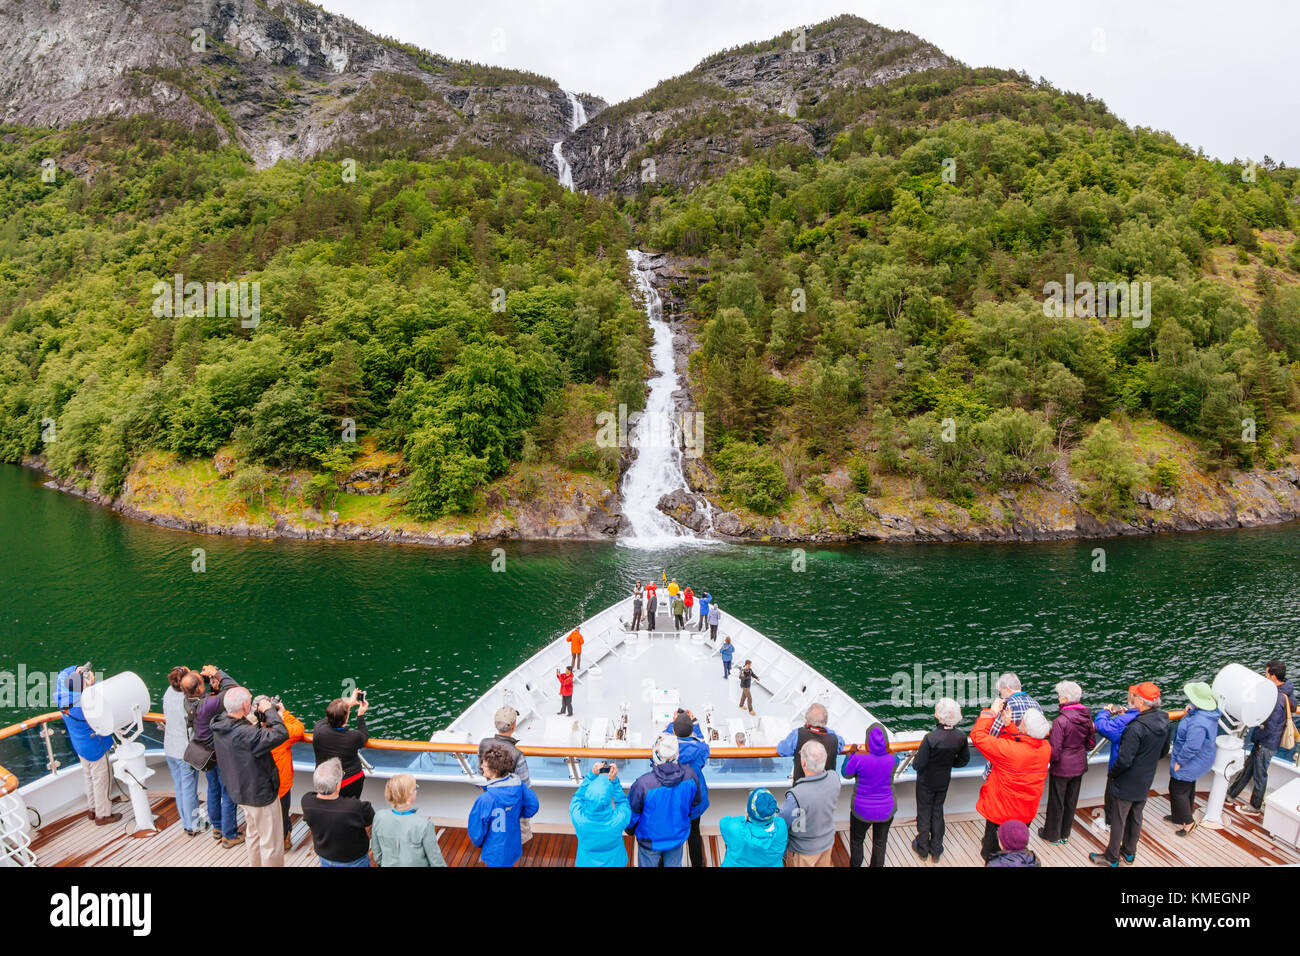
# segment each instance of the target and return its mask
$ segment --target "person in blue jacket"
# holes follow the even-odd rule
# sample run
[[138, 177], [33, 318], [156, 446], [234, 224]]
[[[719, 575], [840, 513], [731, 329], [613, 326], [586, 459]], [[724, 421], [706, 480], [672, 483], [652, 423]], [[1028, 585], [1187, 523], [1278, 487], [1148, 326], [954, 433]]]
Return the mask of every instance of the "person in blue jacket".
[[776, 798], [767, 789], [754, 789], [749, 793], [746, 816], [731, 816], [720, 819], [720, 830], [726, 849], [721, 867], [782, 867], [788, 836], [788, 825], [780, 815]]
[[1222, 715], [1211, 685], [1201, 682], [1185, 684], [1184, 693], [1190, 701], [1185, 714], [1178, 724], [1171, 749], [1169, 791], [1171, 813], [1165, 817], [1166, 821], [1175, 823], [1178, 836], [1186, 836], [1195, 829], [1194, 806], [1194, 791], [1196, 781], [1211, 769], [1215, 758], [1218, 721]]
[[690, 833], [687, 843], [692, 867], [705, 867], [703, 844], [699, 821], [709, 804], [708, 788], [704, 770], [710, 755], [710, 745], [705, 741], [698, 721], [690, 710], [679, 710], [674, 720], [664, 731], [673, 733], [677, 738], [679, 763], [692, 769], [696, 774], [700, 790], [700, 801], [691, 812]]
[[638, 839], [638, 865], [642, 867], [680, 867], [685, 843], [690, 833], [692, 811], [701, 798], [698, 779], [694, 770], [678, 762], [678, 738], [672, 734], [662, 734], [656, 741], [652, 750], [653, 768], [634, 782], [628, 796], [632, 815], [626, 832]]
[[706, 592], [698, 597], [699, 611], [699, 619], [698, 630], [702, 631], [706, 629], [708, 625], [708, 618], [709, 610], [712, 599], [710, 592]]
[[[1134, 695], [1129, 692], [1127, 710], [1114, 705], [1108, 705], [1098, 712], [1093, 720], [1098, 733], [1109, 741], [1108, 772], [1114, 765], [1119, 753], [1119, 743], [1124, 731], [1140, 712], [1134, 700]], [[1114, 826], [1112, 818], [1114, 800], [1111, 789], [1111, 779], [1109, 773], [1104, 793], [1104, 813], [1107, 824]]]
[[728, 679], [735, 651], [735, 647], [731, 642], [730, 638], [726, 637], [720, 649], [720, 654], [722, 661], [724, 679]]
[[513, 771], [514, 757], [500, 744], [489, 744], [480, 755], [480, 771], [487, 780], [469, 813], [467, 828], [470, 841], [479, 848], [481, 861], [489, 867], [512, 867], [522, 854], [521, 819], [534, 817], [539, 808], [538, 798], [531, 788], [523, 784]]
[[583, 780], [570, 803], [570, 815], [578, 842], [575, 867], [627, 867], [628, 857], [624, 842], [624, 831], [631, 821], [631, 810], [628, 799], [617, 779], [618, 767], [613, 763], [597, 762]]
[[56, 677], [56, 705], [61, 712], [71, 745], [81, 765], [88, 804], [88, 817], [98, 825], [106, 825], [122, 819], [122, 814], [112, 812], [109, 787], [111, 775], [108, 754], [114, 743], [112, 736], [94, 734], [81, 707], [82, 691], [95, 683], [95, 675], [88, 665], [64, 668]]

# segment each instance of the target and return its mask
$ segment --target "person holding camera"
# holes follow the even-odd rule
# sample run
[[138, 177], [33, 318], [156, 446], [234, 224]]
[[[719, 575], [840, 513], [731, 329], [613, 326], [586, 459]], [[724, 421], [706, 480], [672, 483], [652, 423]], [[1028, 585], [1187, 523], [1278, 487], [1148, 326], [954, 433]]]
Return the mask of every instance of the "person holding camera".
[[224, 784], [234, 802], [244, 810], [247, 834], [248, 861], [250, 866], [284, 866], [283, 828], [278, 802], [279, 776], [272, 752], [290, 736], [282, 718], [282, 705], [260, 695], [255, 709], [248, 689], [236, 685], [224, 693], [224, 711], [211, 719], [210, 729]]
[[[971, 742], [988, 761], [990, 771], [980, 790], [975, 810], [987, 821], [980, 854], [986, 863], [1002, 850], [998, 836], [999, 826], [1010, 820], [1018, 820], [1028, 826], [1036, 817], [1048, 777], [1051, 754], [1049, 741], [1050, 724], [1040, 709], [1027, 708], [1017, 720], [1009, 717], [1011, 705], [1007, 698], [999, 697], [977, 718], [970, 735]], [[1004, 720], [1001, 736], [993, 736], [991, 729], [999, 715]]]
[[[199, 681], [198, 675], [185, 666], [176, 666], [168, 674], [168, 687], [163, 696], [162, 705], [164, 717], [164, 755], [173, 781], [175, 798], [181, 824], [186, 835], [193, 838], [197, 833], [198, 798], [197, 793], [198, 771], [184, 760], [186, 749], [191, 740], [192, 716], [187, 708], [190, 701], [194, 698]], [[194, 694], [186, 694], [187, 685]]]
[[[228, 849], [243, 843], [244, 839], [238, 826], [236, 804], [226, 786], [218, 760], [205, 771], [207, 787], [206, 811], [213, 830], [213, 838], [221, 842], [223, 848]], [[200, 670], [203, 695], [194, 711], [194, 741], [202, 747], [214, 752], [210, 723], [223, 709], [223, 695], [239, 684], [226, 673], [210, 663]]]
[[569, 811], [578, 845], [574, 866], [582, 867], [626, 867], [629, 861], [622, 833], [631, 821], [631, 810], [628, 797], [617, 780], [618, 768], [615, 763], [602, 761], [594, 764], [571, 799]]
[[557, 669], [556, 676], [560, 686], [561, 708], [557, 715], [573, 716], [572, 700], [574, 681], [574, 670], [572, 666], [567, 666], [563, 672]]
[[111, 776], [108, 755], [114, 744], [112, 736], [94, 734], [80, 705], [83, 691], [94, 684], [95, 678], [91, 665], [87, 664], [66, 668], [57, 675], [56, 704], [61, 713], [70, 742], [81, 766], [88, 803], [88, 816], [96, 825], [106, 825], [122, 819], [122, 813], [112, 811], [110, 789]]
[[1107, 788], [1111, 798], [1110, 839], [1104, 852], [1088, 854], [1093, 864], [1117, 867], [1121, 858], [1131, 865], [1134, 861], [1142, 826], [1144, 809], [1159, 761], [1168, 754], [1171, 745], [1170, 722], [1168, 714], [1160, 708], [1161, 696], [1159, 687], [1150, 681], [1129, 687], [1130, 698], [1139, 712], [1126, 726], [1121, 737], [1117, 755], [1110, 767]]
[[[317, 768], [330, 758], [339, 758], [344, 771], [340, 794], [344, 797], [360, 797], [364, 786], [364, 773], [359, 753], [369, 740], [365, 719], [369, 706], [364, 690], [355, 690], [350, 697], [334, 699], [327, 707], [325, 718], [317, 722], [313, 729], [313, 749]], [[357, 707], [358, 718], [356, 729], [348, 729], [347, 724], [352, 707]]]
[[305, 725], [284, 707], [278, 697], [272, 699], [274, 703], [280, 706], [280, 713], [289, 735], [287, 740], [275, 749], [272, 754], [279, 777], [278, 799], [280, 807], [285, 851], [292, 849], [291, 837], [291, 820], [290, 813], [291, 793], [294, 776], [292, 746], [305, 739]]

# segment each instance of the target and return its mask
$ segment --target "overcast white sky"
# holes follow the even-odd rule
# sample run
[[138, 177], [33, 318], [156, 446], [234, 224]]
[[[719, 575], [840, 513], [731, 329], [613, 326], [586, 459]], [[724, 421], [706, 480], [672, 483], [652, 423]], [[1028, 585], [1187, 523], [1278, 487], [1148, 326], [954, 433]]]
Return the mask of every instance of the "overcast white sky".
[[1182, 141], [1223, 159], [1269, 156], [1293, 166], [1300, 163], [1300, 4], [1294, 0], [1091, 0], [892, 0], [571, 0], [318, 0], [325, 8], [347, 16], [367, 28], [450, 57], [526, 69], [555, 78], [564, 88], [593, 93], [612, 103], [639, 94], [661, 80], [685, 72], [712, 52], [744, 42], [762, 39], [842, 13], [851, 13], [887, 27], [911, 31], [968, 65], [1020, 69], [1064, 89], [1097, 95], [1127, 123], [1167, 130]]

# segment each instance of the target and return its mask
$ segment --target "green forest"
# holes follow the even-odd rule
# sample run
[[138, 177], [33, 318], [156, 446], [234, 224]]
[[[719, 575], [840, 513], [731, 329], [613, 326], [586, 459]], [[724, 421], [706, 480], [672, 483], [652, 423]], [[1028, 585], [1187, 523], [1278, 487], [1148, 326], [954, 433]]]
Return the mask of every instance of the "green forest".
[[[795, 158], [783, 167], [756, 161], [686, 195], [648, 195], [632, 204], [650, 246], [692, 258], [699, 283], [680, 290], [699, 322], [691, 372], [708, 426], [709, 456], [721, 492], [754, 512], [775, 513], [792, 489], [814, 487], [831, 467], [846, 466], [863, 494], [883, 475], [910, 475], [934, 496], [969, 504], [978, 491], [1043, 479], [1060, 453], [1073, 451], [1099, 512], [1124, 511], [1135, 483], [1147, 477], [1170, 491], [1178, 479], [1170, 462], [1157, 462], [1154, 476], [1120, 447], [1115, 425], [1149, 416], [1197, 440], [1199, 468], [1274, 466], [1298, 448], [1295, 418], [1300, 351], [1300, 243], [1296, 243], [1297, 170], [1210, 161], [1163, 134], [1123, 126], [1098, 102], [993, 71], [955, 70], [853, 94], [853, 107], [873, 119], [837, 136], [825, 161]], [[1099, 314], [1044, 315], [1044, 286], [1075, 281], [1150, 283], [1149, 324]], [[844, 100], [823, 102], [827, 112], [844, 111]]]
[[[565, 191], [533, 167], [464, 156], [432, 164], [397, 160], [352, 165], [328, 158], [255, 171], [240, 153], [160, 121], [136, 117], [102, 127], [60, 132], [8, 129], [0, 139], [0, 324], [0, 457], [8, 461], [43, 452], [56, 475], [79, 475], [115, 495], [139, 454], [154, 448], [196, 459], [231, 445], [244, 469], [235, 482], [262, 494], [280, 471], [303, 467], [315, 473], [307, 494], [322, 507], [358, 452], [362, 436], [404, 453], [410, 471], [403, 506], [421, 519], [471, 507], [482, 488], [523, 456], [611, 475], [618, 451], [558, 443], [553, 429], [583, 385], [598, 389], [599, 404], [641, 401], [646, 357], [644, 318], [627, 292], [627, 225], [609, 204]], [[238, 315], [217, 316], [187, 299], [159, 317], [153, 286], [177, 276], [196, 282], [258, 282], [260, 311], [254, 327]], [[58, 174], [54, 183], [42, 182], [42, 158], [84, 164], [94, 175]]]

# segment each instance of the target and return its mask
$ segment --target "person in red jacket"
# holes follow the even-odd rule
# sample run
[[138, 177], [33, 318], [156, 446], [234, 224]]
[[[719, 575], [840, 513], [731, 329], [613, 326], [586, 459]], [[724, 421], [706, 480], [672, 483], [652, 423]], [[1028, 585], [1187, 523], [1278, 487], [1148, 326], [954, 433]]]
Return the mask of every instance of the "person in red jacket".
[[572, 700], [574, 677], [573, 667], [569, 666], [563, 671], [557, 670], [556, 675], [559, 681], [562, 701], [561, 709], [557, 714], [573, 716]]
[[993, 738], [990, 731], [995, 719], [1005, 706], [1005, 700], [996, 699], [991, 708], [983, 710], [970, 733], [971, 741], [989, 763], [991, 771], [980, 791], [976, 810], [987, 821], [980, 854], [986, 862], [1001, 851], [998, 836], [999, 825], [1013, 818], [1031, 826], [1037, 813], [1048, 776], [1051, 754], [1049, 741], [1050, 725], [1041, 711], [1027, 710], [1016, 725], [1006, 714], [1001, 735]]
[[685, 620], [690, 622], [695, 600], [693, 590], [688, 586], [684, 589], [683, 598], [685, 609]]

